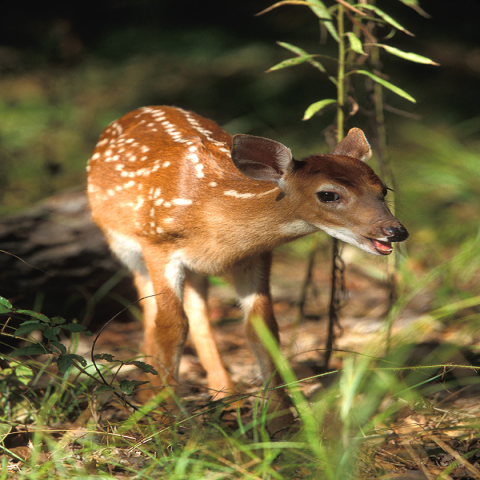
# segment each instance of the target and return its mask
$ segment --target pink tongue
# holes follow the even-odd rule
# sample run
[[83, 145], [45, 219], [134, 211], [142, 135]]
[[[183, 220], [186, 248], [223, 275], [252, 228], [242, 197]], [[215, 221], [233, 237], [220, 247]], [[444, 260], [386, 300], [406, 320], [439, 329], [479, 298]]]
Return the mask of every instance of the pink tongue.
[[380, 251], [390, 252], [392, 250], [392, 246], [390, 242], [384, 242], [377, 240], [373, 239], [372, 242], [375, 248]]

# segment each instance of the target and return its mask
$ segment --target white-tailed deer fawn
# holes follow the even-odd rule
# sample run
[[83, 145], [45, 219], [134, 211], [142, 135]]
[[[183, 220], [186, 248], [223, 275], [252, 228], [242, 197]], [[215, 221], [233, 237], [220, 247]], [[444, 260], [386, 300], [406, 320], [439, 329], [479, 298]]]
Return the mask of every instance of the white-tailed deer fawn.
[[[311, 155], [301, 161], [294, 160], [289, 149], [276, 141], [247, 135], [230, 135], [213, 122], [191, 112], [171, 107], [145, 107], [130, 113], [109, 125], [103, 133], [89, 162], [88, 192], [94, 220], [103, 231], [112, 250], [132, 270], [140, 297], [159, 294], [144, 301], [144, 352], [148, 362], [155, 364], [161, 376], [150, 379], [154, 387], [177, 382], [181, 353], [189, 330], [201, 362], [207, 372], [209, 388], [218, 392], [228, 392], [232, 385], [214, 341], [207, 313], [207, 274], [231, 273], [246, 319], [246, 337], [258, 361], [264, 379], [272, 388], [281, 385], [281, 379], [275, 371], [274, 364], [255, 332], [252, 322], [262, 318], [278, 340], [278, 327], [273, 314], [269, 283], [272, 248], [319, 230], [374, 254], [387, 255], [392, 252], [391, 242], [404, 241], [408, 236], [407, 231], [390, 212], [385, 203], [386, 186], [364, 162], [372, 155], [362, 130], [352, 129], [329, 155]], [[290, 419], [287, 399], [282, 389], [276, 389], [271, 395], [271, 410], [283, 411], [283, 424]]]

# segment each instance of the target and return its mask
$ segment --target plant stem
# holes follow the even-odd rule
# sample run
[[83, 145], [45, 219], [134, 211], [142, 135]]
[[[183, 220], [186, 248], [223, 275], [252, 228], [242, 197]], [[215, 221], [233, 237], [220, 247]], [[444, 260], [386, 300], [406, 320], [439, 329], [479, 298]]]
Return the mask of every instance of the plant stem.
[[[328, 368], [335, 338], [335, 326], [339, 324], [338, 315], [338, 311], [340, 307], [340, 303], [338, 299], [338, 268], [337, 260], [341, 260], [338, 239], [332, 238], [331, 288], [329, 306], [329, 317], [327, 338], [324, 359], [325, 368]], [[337, 96], [337, 144], [344, 138], [344, 108], [345, 86], [345, 70], [344, 15], [344, 7], [339, 3], [337, 17], [337, 26], [339, 38], [338, 47]], [[341, 284], [339, 289], [344, 290]]]
[[[390, 164], [387, 143], [387, 135], [385, 126], [384, 103], [383, 87], [376, 82], [373, 82], [373, 91], [374, 115], [377, 144], [377, 152], [379, 160], [381, 177], [386, 179], [388, 178], [392, 184], [393, 191], [390, 192], [393, 199], [390, 205], [390, 209], [395, 216], [395, 195], [396, 187]], [[389, 298], [387, 310], [387, 315], [397, 299], [397, 266], [398, 259], [396, 249], [394, 249], [392, 255], [388, 257], [387, 264], [387, 283], [389, 291]], [[378, 47], [373, 47], [370, 54], [371, 64], [373, 67], [378, 69], [380, 65], [380, 56]], [[388, 352], [390, 348], [391, 338], [391, 329], [392, 325], [387, 329], [386, 350]]]
[[344, 138], [344, 108], [345, 86], [345, 58], [344, 27], [344, 7], [340, 4], [339, 4], [337, 20], [337, 25], [339, 38], [338, 51], [337, 92], [337, 144]]

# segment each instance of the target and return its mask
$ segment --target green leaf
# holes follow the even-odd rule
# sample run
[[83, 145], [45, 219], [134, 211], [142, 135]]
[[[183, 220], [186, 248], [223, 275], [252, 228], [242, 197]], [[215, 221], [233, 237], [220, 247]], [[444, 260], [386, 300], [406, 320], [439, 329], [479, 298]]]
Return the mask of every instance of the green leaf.
[[24, 385], [27, 385], [33, 377], [34, 373], [31, 368], [26, 365], [22, 362], [18, 361], [10, 361], [9, 364], [11, 368], [8, 370], [13, 370], [18, 381]]
[[95, 360], [105, 360], [111, 362], [115, 361], [114, 360], [114, 356], [110, 354], [105, 354], [105, 353], [103, 354], [95, 354], [94, 357]]
[[140, 369], [145, 373], [150, 373], [154, 375], [158, 375], [158, 373], [155, 368], [151, 365], [140, 361], [131, 361], [133, 362], [129, 362], [126, 364], [131, 364], [136, 366]]
[[416, 63], [427, 64], [438, 66], [439, 64], [426, 57], [413, 53], [409, 52], [405, 52], [394, 47], [382, 44], [371, 44], [376, 46], [381, 47], [389, 53], [402, 58]]
[[411, 36], [415, 36], [407, 30], [400, 24], [398, 22], [375, 5], [363, 4], [357, 4], [353, 6], [360, 9], [361, 8], [374, 11], [376, 15], [377, 15], [381, 18], [386, 22], [395, 28]]
[[270, 6], [255, 15], [258, 16], [264, 14], [271, 11], [272, 10], [281, 6], [288, 5], [300, 5], [309, 6], [314, 4], [304, 0], [283, 0], [281, 1], [276, 3]]
[[66, 372], [72, 365], [73, 364], [73, 360], [70, 355], [65, 355], [61, 354], [58, 358], [57, 361], [57, 365], [59, 370], [62, 374]]
[[278, 41], [277, 44], [282, 47], [300, 56], [307, 55], [308, 55], [308, 52], [299, 47], [298, 47], [286, 42], [282, 42]]
[[413, 9], [419, 14], [425, 17], [426, 18], [431, 18], [431, 16], [422, 9], [419, 5], [418, 1], [416, 0], [400, 0], [402, 3], [409, 7]]
[[318, 112], [322, 109], [331, 104], [336, 103], [336, 100], [332, 99], [324, 99], [322, 100], [314, 103], [309, 106], [306, 110], [304, 115], [303, 120], [307, 120], [309, 119]]
[[66, 321], [63, 317], [57, 316], [53, 317], [52, 316], [50, 323], [53, 325], [60, 325], [66, 323]]
[[58, 336], [61, 331], [61, 328], [59, 327], [46, 327], [43, 332], [46, 339], [47, 338], [49, 340], [56, 340]]
[[115, 392], [115, 388], [111, 386], [107, 385], [103, 385], [99, 387], [96, 390], [97, 393], [110, 392]]
[[267, 73], [270, 72], [297, 65], [304, 63], [308, 61], [312, 58], [316, 56], [317, 55], [303, 55], [305, 56], [301, 56], [285, 60], [267, 70]]
[[62, 329], [67, 330], [72, 332], [81, 333], [87, 333], [85, 326], [81, 324], [73, 323], [68, 323], [70, 324], [62, 325], [61, 327]]
[[349, 40], [351, 50], [352, 50], [356, 53], [363, 55], [365, 55], [365, 54], [361, 40], [352, 32], [349, 32], [346, 34]]
[[57, 360], [57, 365], [61, 373], [65, 373], [67, 369], [71, 367], [73, 365], [74, 359], [82, 365], [85, 366], [87, 363], [85, 358], [75, 354], [60, 354]]
[[50, 345], [54, 346], [58, 349], [61, 354], [66, 354], [67, 350], [65, 346], [66, 345], [64, 345], [58, 341], [54, 340], [50, 340]]
[[[277, 44], [286, 49], [300, 56], [305, 56], [309, 55], [306, 51], [300, 48], [288, 43], [284, 42], [277, 42]], [[325, 74], [326, 70], [321, 63], [316, 60], [312, 59], [306, 61], [308, 61], [308, 62], [319, 70]]]
[[389, 82], [385, 80], [370, 72], [362, 70], [358, 70], [353, 72], [367, 76], [379, 84], [395, 93], [396, 94], [408, 100], [413, 103], [416, 103], [416, 101], [413, 97], [403, 90]]
[[13, 308], [12, 304], [6, 299], [5, 298], [0, 296], [0, 313], [4, 313], [11, 312]]
[[340, 38], [332, 20], [332, 17], [324, 3], [320, 0], [310, 0], [314, 5], [310, 7], [311, 9], [322, 22], [323, 24], [332, 36], [339, 44]]
[[41, 323], [35, 320], [31, 320], [29, 321], [23, 322], [16, 330], [14, 334], [15, 336], [19, 336], [31, 333], [33, 331], [38, 330], [42, 330], [42, 331], [49, 327], [43, 323]]
[[48, 317], [41, 313], [35, 312], [30, 310], [26, 310], [20, 309], [22, 310], [16, 310], [16, 313], [21, 314], [27, 315], [45, 322], [48, 323], [50, 323], [50, 319]]
[[119, 384], [120, 387], [123, 393], [129, 396], [132, 395], [134, 390], [136, 386], [142, 385], [147, 383], [149, 383], [144, 381], [128, 380], [122, 380]]
[[81, 365], [84, 367], [88, 366], [87, 365], [87, 359], [81, 356], [82, 355], [78, 355], [75, 353], [67, 353], [68, 356], [74, 360], [75, 360]]
[[42, 344], [38, 343], [34, 344], [32, 344], [27, 346], [16, 349], [15, 351], [11, 353], [11, 356], [15, 356], [14, 357], [18, 356], [37, 355], [50, 353], [46, 347]]

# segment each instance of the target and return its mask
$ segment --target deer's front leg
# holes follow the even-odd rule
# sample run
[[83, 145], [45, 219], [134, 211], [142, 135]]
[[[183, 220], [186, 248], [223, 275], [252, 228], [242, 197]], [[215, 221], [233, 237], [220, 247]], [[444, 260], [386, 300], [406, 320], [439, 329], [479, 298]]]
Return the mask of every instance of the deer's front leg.
[[184, 308], [188, 318], [190, 329], [190, 334], [200, 361], [207, 373], [208, 381], [208, 385], [214, 398], [221, 398], [233, 393], [233, 386], [223, 362], [213, 335], [213, 330], [211, 326], [208, 314], [207, 298], [208, 290], [208, 278], [191, 271], [187, 270], [184, 295]]
[[289, 399], [282, 387], [278, 388], [283, 382], [275, 367], [274, 362], [256, 332], [254, 324], [262, 319], [275, 338], [279, 342], [278, 326], [273, 313], [273, 306], [270, 291], [269, 278], [271, 263], [271, 253], [269, 252], [254, 257], [235, 266], [233, 273], [235, 285], [245, 316], [246, 337], [250, 347], [255, 355], [261, 371], [263, 379], [267, 387], [271, 389], [268, 395], [270, 420], [268, 430], [272, 434], [292, 424], [293, 418], [289, 408], [290, 404]]
[[156, 393], [167, 385], [174, 389], [178, 381], [179, 366], [184, 344], [188, 334], [188, 321], [182, 305], [183, 288], [185, 273], [180, 260], [173, 255], [164, 254], [153, 248], [145, 247], [143, 251], [145, 262], [148, 266], [149, 278], [136, 275], [136, 283], [140, 296], [156, 295], [143, 301], [144, 315], [144, 337], [143, 352], [146, 358], [146, 362], [151, 364], [156, 368], [159, 375], [148, 375]]

